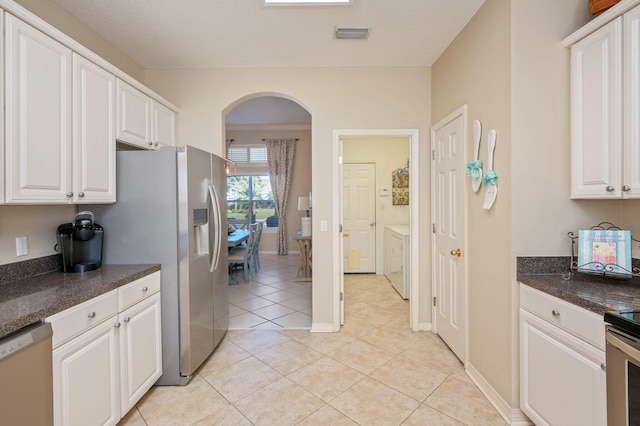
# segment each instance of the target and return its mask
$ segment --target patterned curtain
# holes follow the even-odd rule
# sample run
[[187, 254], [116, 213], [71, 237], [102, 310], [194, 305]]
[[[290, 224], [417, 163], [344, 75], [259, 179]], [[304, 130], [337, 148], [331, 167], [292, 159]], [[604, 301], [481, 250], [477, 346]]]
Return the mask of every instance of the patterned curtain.
[[266, 139], [268, 165], [271, 185], [277, 215], [279, 220], [278, 225], [278, 255], [285, 255], [288, 253], [286, 229], [286, 211], [293, 164], [295, 153], [296, 139]]

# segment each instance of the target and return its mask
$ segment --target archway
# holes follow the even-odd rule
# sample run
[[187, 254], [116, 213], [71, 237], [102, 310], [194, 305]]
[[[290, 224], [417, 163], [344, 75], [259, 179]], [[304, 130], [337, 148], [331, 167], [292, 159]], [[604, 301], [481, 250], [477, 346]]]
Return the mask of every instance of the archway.
[[[286, 234], [289, 254], [295, 255], [296, 267], [298, 260], [298, 246], [292, 238], [301, 228], [301, 218], [306, 215], [306, 211], [298, 211], [298, 197], [309, 197], [311, 190], [311, 115], [306, 107], [294, 99], [286, 95], [274, 93], [255, 93], [241, 98], [229, 105], [223, 112], [224, 132], [228, 158], [236, 161], [236, 167], [230, 170], [229, 184], [248, 185], [248, 195], [242, 201], [229, 204], [229, 216], [240, 221], [245, 220], [259, 223], [262, 227], [262, 239], [259, 250], [270, 258], [275, 258], [277, 251], [277, 229], [279, 225], [272, 198], [264, 197], [265, 193], [270, 193], [270, 184], [266, 159], [265, 139], [296, 139], [296, 150], [286, 212], [287, 218]], [[281, 291], [301, 291], [305, 284], [295, 282], [295, 289], [292, 284], [297, 276], [295, 266], [288, 278], [285, 272], [279, 272], [284, 281], [272, 285], [282, 286]], [[285, 323], [285, 319], [279, 324], [277, 320], [266, 315], [267, 307], [263, 308], [265, 323], [257, 324], [262, 328], [275, 328]], [[257, 304], [268, 303], [259, 299], [264, 299], [273, 303], [272, 311], [277, 310], [279, 301], [275, 295], [269, 296], [265, 294], [255, 294]], [[263, 273], [254, 282], [269, 285], [274, 277], [266, 277]], [[301, 310], [307, 317], [311, 327], [311, 305], [307, 310]], [[307, 285], [310, 299], [312, 281]], [[255, 290], [259, 293], [268, 289], [263, 288]], [[298, 315], [298, 319], [302, 321], [305, 317]], [[252, 317], [256, 323], [259, 318]], [[278, 260], [279, 265], [286, 263]], [[283, 306], [288, 302], [282, 301]]]

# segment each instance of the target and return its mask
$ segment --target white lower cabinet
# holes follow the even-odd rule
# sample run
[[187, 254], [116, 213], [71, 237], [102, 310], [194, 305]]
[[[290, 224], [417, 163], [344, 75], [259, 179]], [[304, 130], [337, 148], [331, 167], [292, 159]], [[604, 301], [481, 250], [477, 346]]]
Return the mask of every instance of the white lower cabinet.
[[116, 316], [65, 344], [53, 350], [54, 398], [54, 425], [116, 425], [121, 417], [119, 392], [120, 381], [118, 330], [115, 326]]
[[121, 414], [123, 418], [129, 410], [134, 406], [162, 374], [162, 354], [161, 339], [160, 294], [156, 293], [152, 296], [121, 313], [119, 322], [123, 325], [120, 331], [120, 355], [121, 387], [122, 391], [121, 398]]
[[160, 271], [76, 306], [46, 319], [53, 326], [54, 425], [116, 425], [149, 389], [162, 374], [161, 320], [160, 309]]
[[[600, 332], [604, 341], [604, 323], [602, 317], [521, 284], [520, 315], [520, 408], [536, 425], [590, 425], [599, 426], [606, 425], [606, 381], [604, 348], [600, 346]], [[572, 326], [580, 323], [579, 327]]]

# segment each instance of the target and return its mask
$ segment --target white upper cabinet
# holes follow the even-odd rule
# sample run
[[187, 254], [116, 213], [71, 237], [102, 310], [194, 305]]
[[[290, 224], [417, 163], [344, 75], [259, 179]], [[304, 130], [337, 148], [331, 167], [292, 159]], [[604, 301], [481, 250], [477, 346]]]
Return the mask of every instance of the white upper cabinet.
[[155, 101], [152, 102], [152, 120], [153, 126], [152, 139], [155, 146], [161, 145], [170, 146], [175, 146], [175, 112]]
[[4, 136], [0, 143], [0, 204], [55, 204], [112, 203], [116, 201], [116, 169], [115, 162], [116, 140], [148, 149], [157, 149], [163, 145], [175, 145], [175, 107], [86, 48], [13, 2], [3, 2], [4, 10], [0, 10], [0, 82], [0, 99], [4, 99], [4, 114], [0, 114], [0, 134]]
[[5, 202], [10, 203], [29, 203], [33, 202], [66, 203], [71, 189], [71, 96], [71, 50], [29, 25], [9, 14], [5, 14], [5, 93], [6, 157], [5, 161], [6, 187]]
[[175, 145], [175, 113], [132, 86], [118, 79], [117, 84], [117, 140], [148, 149], [158, 149], [162, 145]]
[[74, 118], [73, 151], [74, 201], [101, 203], [112, 203], [116, 201], [115, 152], [115, 88], [116, 80], [115, 76], [82, 57], [74, 53], [73, 58], [74, 80], [73, 112]]
[[5, 71], [7, 136], [6, 141], [6, 203], [25, 204], [103, 203], [115, 202], [115, 76], [76, 54], [58, 42], [17, 18], [6, 14], [6, 64]]
[[627, 198], [640, 198], [640, 143], [638, 127], [640, 120], [638, 105], [640, 92], [638, 88], [639, 73], [638, 60], [640, 33], [638, 26], [640, 5], [623, 15], [617, 17], [571, 46], [571, 168], [572, 172], [571, 197], [575, 199], [584, 198], [598, 199]]
[[640, 198], [640, 5], [624, 15], [623, 25], [624, 37], [624, 143], [624, 179], [623, 183], [629, 186], [630, 190], [626, 193], [628, 197]]
[[121, 141], [145, 148], [152, 148], [151, 131], [151, 98], [141, 92], [118, 78], [117, 83], [117, 139]]

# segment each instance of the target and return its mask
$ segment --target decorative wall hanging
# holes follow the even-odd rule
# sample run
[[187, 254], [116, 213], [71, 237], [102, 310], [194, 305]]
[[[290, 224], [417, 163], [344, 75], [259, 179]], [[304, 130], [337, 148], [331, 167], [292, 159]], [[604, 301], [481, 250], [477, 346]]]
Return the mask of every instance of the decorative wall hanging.
[[398, 168], [392, 172], [392, 205], [409, 205], [409, 163], [408, 159], [405, 168]]

